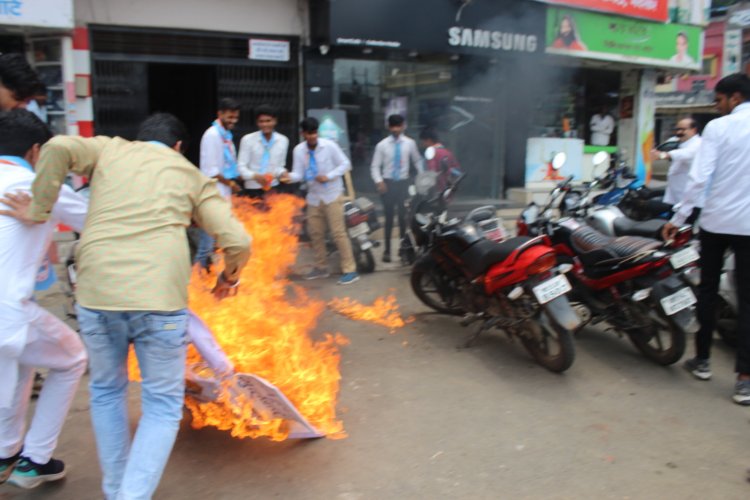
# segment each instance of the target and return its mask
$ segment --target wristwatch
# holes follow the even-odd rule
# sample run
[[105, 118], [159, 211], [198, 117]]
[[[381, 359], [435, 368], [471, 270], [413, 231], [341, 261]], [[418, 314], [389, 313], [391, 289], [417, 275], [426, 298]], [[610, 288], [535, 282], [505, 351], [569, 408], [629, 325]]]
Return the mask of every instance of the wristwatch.
[[669, 155], [665, 152], [660, 152], [659, 157], [660, 160], [667, 160], [669, 157]]

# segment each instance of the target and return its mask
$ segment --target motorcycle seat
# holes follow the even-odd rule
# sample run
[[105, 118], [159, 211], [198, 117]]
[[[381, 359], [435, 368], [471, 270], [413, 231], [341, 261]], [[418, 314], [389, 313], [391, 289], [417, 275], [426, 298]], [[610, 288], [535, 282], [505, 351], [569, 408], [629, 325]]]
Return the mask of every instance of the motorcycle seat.
[[613, 221], [614, 231], [617, 236], [639, 236], [648, 238], [661, 239], [661, 231], [667, 220], [654, 219], [643, 221], [636, 221], [626, 217], [618, 217]]
[[655, 250], [661, 246], [661, 242], [652, 239], [633, 236], [611, 237], [605, 235], [588, 226], [584, 226], [574, 231], [571, 237], [571, 245], [585, 268], [593, 268], [601, 266], [620, 266], [625, 261], [641, 254]]
[[466, 250], [462, 256], [462, 259], [470, 276], [475, 277], [485, 272], [492, 265], [503, 261], [509, 257], [515, 250], [533, 238], [525, 236], [510, 238], [500, 243], [485, 239], [480, 240]]

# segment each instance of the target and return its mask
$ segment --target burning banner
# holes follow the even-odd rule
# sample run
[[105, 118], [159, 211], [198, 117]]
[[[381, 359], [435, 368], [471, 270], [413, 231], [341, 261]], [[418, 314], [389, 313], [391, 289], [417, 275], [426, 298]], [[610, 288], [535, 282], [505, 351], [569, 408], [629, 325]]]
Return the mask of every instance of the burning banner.
[[[190, 335], [204, 327], [209, 338], [212, 332], [227, 360], [234, 368], [234, 374], [220, 373], [223, 360], [219, 357], [204, 360], [192, 345], [188, 354], [188, 396], [185, 402], [192, 415], [194, 429], [209, 426], [228, 431], [235, 437], [265, 437], [279, 441], [291, 438], [324, 436], [334, 439], [346, 437], [342, 422], [336, 418], [336, 401], [339, 388], [339, 347], [349, 342], [339, 334], [326, 334], [322, 340], [312, 340], [310, 336], [326, 303], [310, 298], [304, 289], [289, 282], [287, 275], [297, 256], [298, 240], [294, 221], [305, 202], [291, 195], [272, 195], [267, 197], [265, 205], [242, 199], [235, 201], [234, 213], [253, 237], [252, 257], [242, 273], [239, 293], [218, 302], [210, 292], [216, 278], [195, 272], [191, 281], [189, 307], [203, 321], [191, 322]], [[200, 350], [211, 352], [218, 351], [210, 346]]]

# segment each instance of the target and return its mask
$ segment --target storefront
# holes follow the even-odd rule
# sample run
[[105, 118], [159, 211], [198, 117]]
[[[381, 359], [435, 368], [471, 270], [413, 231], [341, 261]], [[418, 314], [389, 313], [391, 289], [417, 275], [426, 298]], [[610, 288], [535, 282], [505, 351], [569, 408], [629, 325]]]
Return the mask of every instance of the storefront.
[[215, 117], [218, 100], [227, 97], [235, 98], [241, 105], [241, 117], [234, 134], [237, 144], [242, 136], [256, 129], [253, 112], [260, 104], [269, 104], [279, 111], [279, 131], [294, 141], [297, 136], [300, 97], [299, 76], [299, 47], [306, 14], [297, 0], [255, 0], [244, 2], [221, 0], [211, 3], [188, 0], [167, 0], [145, 4], [137, 10], [118, 0], [103, 0], [99, 2], [77, 2], [76, 20], [81, 56], [89, 65], [82, 64], [81, 73], [90, 73], [91, 87], [90, 109], [91, 119], [90, 133], [120, 136], [131, 139], [135, 137], [139, 123], [151, 113], [161, 111], [173, 113], [186, 124], [191, 138], [186, 156], [193, 162], [198, 162], [200, 138]]
[[73, 0], [16, 0], [0, 2], [0, 52], [13, 52], [24, 53], [39, 74], [41, 81], [46, 85], [47, 95], [46, 105], [41, 104], [46, 110], [47, 120], [55, 133], [78, 133], [76, 116], [72, 42], [73, 16]]
[[407, 134], [416, 139], [423, 128], [431, 127], [437, 130], [443, 143], [453, 150], [467, 175], [461, 193], [477, 196], [501, 196], [507, 187], [523, 185], [525, 145], [531, 126], [531, 105], [541, 94], [545, 6], [534, 2], [515, 0], [458, 2], [451, 0], [383, 0], [376, 2], [364, 0], [349, 0], [339, 2], [311, 1], [312, 44], [305, 49], [305, 105], [307, 110], [334, 108], [345, 111], [353, 166], [353, 178], [357, 189], [372, 190], [369, 167], [374, 147], [387, 134], [386, 117], [393, 113], [404, 114], [408, 124]]
[[[581, 140], [583, 144], [577, 145], [551, 141], [549, 146], [539, 148], [542, 152], [537, 158], [527, 157], [527, 181], [545, 183], [539, 176], [546, 171], [547, 157], [564, 146], [573, 150], [583, 150], [581, 161], [563, 174], [585, 179], [591, 176], [590, 155], [599, 150], [617, 152], [644, 181], [650, 178], [649, 150], [655, 145], [655, 89], [659, 71], [667, 70], [676, 73], [692, 73], [702, 67], [703, 32], [700, 26], [668, 23], [668, 1], [662, 0], [628, 6], [596, 0], [562, 0], [549, 2], [587, 9], [550, 6], [547, 11], [546, 50], [552, 67], [569, 67], [560, 71], [562, 85], [536, 118], [540, 135]], [[614, 122], [615, 128], [608, 141], [592, 140], [592, 115], [607, 112]]]

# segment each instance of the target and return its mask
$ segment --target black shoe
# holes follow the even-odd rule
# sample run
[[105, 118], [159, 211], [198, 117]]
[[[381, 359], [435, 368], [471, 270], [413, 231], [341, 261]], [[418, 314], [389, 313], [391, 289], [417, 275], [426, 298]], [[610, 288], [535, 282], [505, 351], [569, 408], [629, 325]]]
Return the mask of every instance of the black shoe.
[[12, 456], [7, 458], [0, 458], [0, 484], [2, 484], [6, 481], [13, 471], [16, 465], [21, 458], [21, 451]]
[[383, 254], [382, 261], [385, 263], [390, 263], [391, 261], [391, 257], [390, 252], [388, 252]]
[[10, 476], [9, 483], [25, 489], [31, 489], [36, 487], [45, 482], [55, 481], [61, 479], [65, 476], [65, 466], [63, 462], [55, 459], [51, 459], [45, 464], [38, 464], [25, 457], [21, 457], [19, 462]]

